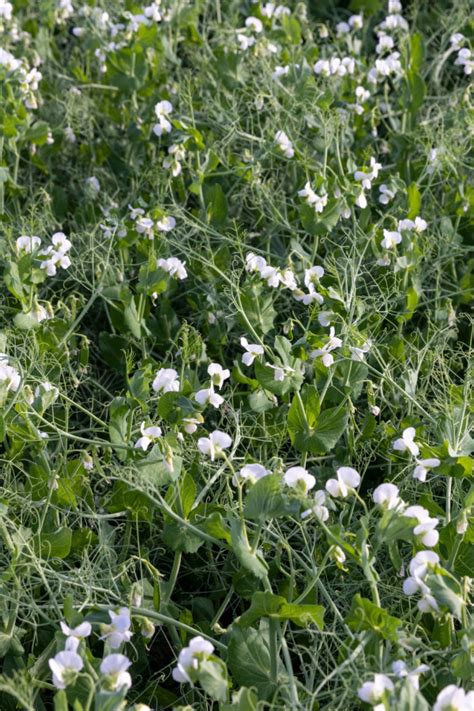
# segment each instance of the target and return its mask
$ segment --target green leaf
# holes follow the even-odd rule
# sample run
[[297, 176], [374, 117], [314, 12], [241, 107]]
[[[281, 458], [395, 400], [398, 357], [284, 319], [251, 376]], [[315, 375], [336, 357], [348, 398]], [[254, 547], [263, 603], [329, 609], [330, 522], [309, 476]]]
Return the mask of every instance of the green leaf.
[[410, 219], [413, 219], [419, 216], [421, 207], [421, 194], [416, 183], [412, 182], [409, 186], [407, 190], [408, 206], [408, 213], [407, 217]]
[[259, 579], [264, 579], [268, 573], [268, 565], [260, 556], [257, 552], [252, 550], [248, 541], [246, 529], [244, 523], [239, 520], [231, 520], [231, 538], [232, 548], [241, 565]]
[[216, 658], [215, 659], [205, 659], [200, 661], [198, 674], [200, 683], [205, 692], [218, 701], [225, 701], [227, 698], [227, 692], [229, 684], [226, 675], [226, 667], [224, 662]]
[[249, 519], [262, 522], [268, 519], [280, 516], [286, 513], [296, 513], [299, 507], [298, 502], [289, 502], [283, 493], [281, 477], [276, 474], [271, 474], [257, 481], [250, 489], [246, 496], [245, 501], [244, 516]]
[[263, 592], [258, 591], [253, 594], [250, 608], [240, 617], [239, 624], [245, 627], [252, 625], [262, 617], [266, 617], [281, 620], [288, 620], [293, 622], [300, 627], [307, 627], [313, 623], [322, 630], [323, 626], [324, 608], [319, 605], [313, 605], [309, 604], [301, 605], [292, 603], [288, 603], [284, 597], [273, 594], [267, 591]]
[[401, 619], [391, 616], [382, 608], [373, 603], [369, 600], [361, 597], [360, 594], [356, 594], [353, 599], [351, 608], [346, 618], [346, 622], [352, 630], [359, 632], [365, 630], [372, 631], [384, 639], [389, 641], [396, 642], [398, 638], [398, 629], [402, 623]]
[[425, 581], [438, 603], [444, 606], [457, 618], [461, 620], [464, 603], [463, 602], [461, 585], [453, 578], [447, 574], [436, 573], [426, 576]]
[[24, 137], [25, 141], [38, 145], [42, 145], [46, 143], [48, 136], [49, 127], [47, 123], [43, 121], [37, 121], [26, 131]]
[[238, 318], [239, 322], [244, 328], [248, 328], [248, 321], [256, 331], [266, 335], [273, 327], [276, 312], [273, 306], [273, 297], [271, 293], [262, 293], [262, 289], [261, 285], [255, 285], [251, 284], [243, 289], [240, 296], [240, 303], [242, 310], [239, 309]]
[[58, 558], [62, 559], [67, 558], [71, 550], [72, 538], [72, 530], [66, 527], [62, 527], [51, 533], [44, 533], [38, 534], [36, 541], [36, 547], [42, 558]]
[[275, 685], [271, 679], [271, 672], [270, 655], [265, 634], [252, 628], [244, 629], [237, 625], [233, 625], [228, 646], [228, 655], [227, 659], [234, 684], [257, 689], [259, 698], [268, 699], [275, 690]]
[[404, 681], [397, 704], [397, 711], [429, 711], [429, 705], [421, 693], [415, 689], [412, 683], [408, 679]]
[[174, 520], [165, 524], [162, 531], [162, 538], [164, 543], [173, 551], [179, 551], [187, 553], [194, 553], [203, 545], [204, 540], [191, 532], [189, 528], [183, 523]]
[[331, 451], [346, 429], [348, 416], [343, 403], [337, 407], [319, 412], [319, 399], [315, 386], [307, 386], [302, 391], [301, 398], [297, 395], [293, 398], [288, 415], [288, 431], [292, 444], [300, 451], [307, 451], [317, 454], [324, 454]]
[[223, 704], [220, 711], [257, 711], [258, 697], [254, 691], [245, 687], [241, 687], [237, 692], [232, 694], [232, 704]]
[[221, 227], [226, 223], [228, 210], [227, 201], [226, 197], [221, 185], [217, 182], [212, 184], [204, 184], [203, 188], [204, 202], [205, 200], [208, 221], [215, 225], [217, 227]]

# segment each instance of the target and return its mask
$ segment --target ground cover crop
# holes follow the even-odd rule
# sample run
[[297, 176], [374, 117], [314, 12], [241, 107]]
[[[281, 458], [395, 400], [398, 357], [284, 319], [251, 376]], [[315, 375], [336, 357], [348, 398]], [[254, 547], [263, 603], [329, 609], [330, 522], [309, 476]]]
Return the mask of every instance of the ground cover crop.
[[347, 709], [463, 711], [474, 710], [471, 576], [474, 570], [474, 488], [472, 476], [472, 222], [473, 214], [471, 49], [474, 31], [470, 1], [381, 0], [256, 2], [248, 0], [0, 0], [0, 488], [0, 710], [106, 711], [164, 709], [230, 711]]

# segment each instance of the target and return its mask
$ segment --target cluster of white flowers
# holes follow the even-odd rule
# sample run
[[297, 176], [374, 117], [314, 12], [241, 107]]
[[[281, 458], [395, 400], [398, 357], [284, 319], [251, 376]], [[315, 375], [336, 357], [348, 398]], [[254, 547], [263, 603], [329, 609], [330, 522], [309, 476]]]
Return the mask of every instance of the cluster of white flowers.
[[221, 389], [226, 379], [230, 378], [230, 370], [222, 368], [219, 363], [211, 363], [208, 367], [207, 371], [210, 378], [210, 383], [208, 387], [198, 390], [194, 396], [198, 404], [204, 407], [209, 404], [217, 409], [224, 403], [224, 399], [222, 396], [215, 392], [215, 387]]
[[155, 113], [158, 119], [158, 123], [153, 126], [153, 131], [159, 138], [165, 133], [169, 134], [172, 129], [172, 125], [169, 119], [169, 117], [173, 110], [172, 104], [167, 100], [162, 100], [155, 105]]
[[0, 47], [0, 67], [4, 67], [10, 74], [10, 78], [17, 84], [26, 108], [32, 110], [38, 108], [38, 102], [35, 93], [38, 89], [42, 76], [41, 72], [35, 67], [29, 67], [24, 58], [19, 60], [10, 52]]
[[35, 235], [31, 236], [24, 235], [16, 239], [16, 248], [19, 255], [24, 254], [30, 254], [37, 252], [37, 257], [48, 257], [40, 262], [40, 268], [44, 269], [49, 277], [57, 274], [57, 268], [67, 269], [71, 266], [71, 261], [68, 254], [72, 244], [61, 231], [53, 234], [51, 240], [52, 244], [48, 246], [43, 250], [37, 251], [41, 244], [41, 239]]
[[157, 259], [157, 267], [168, 273], [172, 277], [178, 280], [183, 280], [187, 278], [187, 272], [185, 267], [185, 263], [178, 258], [174, 257], [166, 258], [167, 259], [161, 258]]
[[163, 159], [163, 167], [171, 172], [172, 176], [176, 178], [181, 174], [182, 168], [181, 161], [183, 161], [186, 155], [186, 151], [185, 147], [181, 144], [173, 144], [168, 147], [168, 156]]
[[469, 48], [460, 46], [465, 42], [465, 37], [460, 33], [455, 33], [450, 39], [452, 49], [458, 51], [457, 57], [454, 63], [458, 66], [462, 66], [465, 74], [469, 76], [474, 72], [474, 61], [471, 50]]
[[328, 200], [328, 196], [325, 192], [321, 195], [318, 195], [313, 189], [309, 181], [305, 184], [304, 188], [298, 191], [298, 195], [303, 198], [309, 205], [313, 207], [316, 213], [322, 213], [327, 204]]
[[136, 208], [128, 204], [128, 207], [130, 212], [129, 217], [135, 224], [135, 229], [138, 234], [144, 235], [151, 240], [154, 238], [154, 232], [155, 228], [159, 232], [168, 232], [174, 229], [176, 225], [176, 219], [172, 216], [167, 216], [165, 215], [155, 221], [151, 218], [147, 216], [144, 209], [140, 207]]
[[331, 352], [341, 347], [343, 343], [341, 338], [335, 336], [335, 328], [331, 325], [329, 335], [326, 342], [322, 347], [315, 349], [310, 352], [310, 358], [314, 360], [319, 357], [324, 366], [327, 367], [331, 366], [334, 362], [334, 356]]
[[419, 445], [415, 442], [416, 430], [412, 426], [403, 430], [401, 438], [396, 439], [393, 443], [393, 449], [396, 451], [405, 452], [407, 451], [415, 458], [416, 466], [413, 472], [413, 478], [425, 483], [429, 470], [438, 467], [441, 463], [438, 458], [433, 458], [417, 459], [420, 452]]
[[258, 273], [268, 286], [275, 288], [281, 285], [284, 288], [290, 289], [292, 291], [297, 288], [296, 277], [291, 269], [281, 270], [268, 264], [264, 257], [258, 256], [251, 252], [246, 255], [246, 263], [245, 268], [248, 273]]
[[333, 56], [329, 59], [319, 59], [314, 65], [313, 70], [316, 75], [320, 75], [328, 77], [333, 76], [343, 77], [347, 75], [353, 75], [356, 67], [354, 58], [347, 56], [341, 58], [337, 56]]
[[356, 170], [354, 173], [354, 178], [361, 186], [361, 190], [356, 198], [355, 203], [357, 206], [363, 209], [367, 207], [367, 200], [364, 190], [370, 190], [372, 186], [372, 182], [377, 179], [382, 166], [374, 157], [370, 158], [369, 168], [365, 170]]
[[359, 14], [350, 16], [347, 22], [345, 21], [339, 22], [336, 26], [336, 33], [338, 37], [340, 37], [349, 33], [353, 30], [357, 30], [362, 29], [363, 25], [363, 16]]
[[383, 82], [387, 77], [398, 77], [402, 75], [403, 70], [400, 58], [400, 52], [394, 51], [395, 41], [390, 33], [399, 31], [404, 32], [408, 31], [408, 24], [401, 14], [402, 6], [398, 0], [389, 0], [388, 7], [388, 13], [383, 22], [375, 28], [377, 39], [376, 52], [379, 56], [374, 65], [369, 71], [367, 77], [368, 81], [375, 85], [379, 82]]
[[[81, 643], [91, 635], [93, 626], [87, 620], [72, 628], [61, 621], [61, 630], [66, 637], [64, 650], [58, 653], [52, 658], [48, 662], [52, 675], [52, 682], [57, 689], [64, 689], [73, 684], [84, 667], [84, 660], [80, 653], [81, 649]], [[100, 665], [100, 671], [102, 675], [99, 681], [104, 690], [109, 691], [128, 690], [132, 684], [131, 676], [127, 670], [131, 666], [131, 662], [124, 654], [112, 653], [105, 656]], [[118, 614], [110, 611], [111, 624], [102, 626], [103, 635], [101, 639], [106, 640], [109, 649], [117, 649], [124, 643], [130, 641], [132, 634], [130, 630], [131, 622], [128, 608], [121, 608]]]

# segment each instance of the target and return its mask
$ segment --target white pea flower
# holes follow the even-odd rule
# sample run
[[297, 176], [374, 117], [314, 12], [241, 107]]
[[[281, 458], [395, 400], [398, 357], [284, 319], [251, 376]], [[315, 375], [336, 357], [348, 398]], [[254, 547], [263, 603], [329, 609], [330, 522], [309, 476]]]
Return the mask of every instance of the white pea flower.
[[132, 680], [130, 674], [127, 670], [131, 665], [131, 661], [123, 654], [114, 653], [106, 656], [102, 661], [100, 665], [100, 672], [107, 677], [107, 689], [111, 691], [117, 691], [124, 688], [127, 690], [132, 686]]
[[155, 105], [155, 113], [159, 121], [160, 122], [153, 126], [153, 131], [157, 136], [161, 137], [165, 133], [170, 133], [172, 129], [172, 126], [168, 118], [168, 116], [173, 112], [173, 107], [171, 103], [166, 100], [162, 100]]
[[386, 205], [392, 200], [393, 200], [396, 194], [395, 191], [390, 189], [386, 184], [379, 185], [379, 197], [378, 199], [381, 204]]
[[346, 22], [342, 21], [342, 22], [337, 23], [335, 28], [336, 30], [337, 36], [340, 37], [350, 32], [350, 25]]
[[458, 53], [457, 59], [455, 60], [454, 64], [458, 66], [463, 66], [465, 75], [470, 76], [474, 69], [474, 60], [471, 59], [471, 50], [467, 48], [461, 48]]
[[371, 341], [369, 340], [364, 343], [361, 347], [349, 347], [349, 351], [351, 352], [351, 360], [359, 362], [363, 362], [366, 354], [369, 352], [371, 345]]
[[376, 417], [380, 415], [381, 409], [379, 406], [375, 405], [374, 405], [370, 407], [370, 412]]
[[331, 320], [332, 315], [333, 317], [333, 313], [329, 311], [321, 311], [318, 315], [318, 321], [321, 326], [325, 328], [326, 327], [330, 326]]
[[72, 246], [72, 244], [63, 232], [58, 232], [52, 235], [52, 243], [56, 249], [56, 251], [65, 254], [69, 251]]
[[409, 518], [414, 518], [418, 521], [418, 525], [415, 526], [413, 530], [413, 534], [418, 537], [425, 546], [430, 548], [436, 545], [439, 539], [439, 533], [435, 530], [439, 523], [438, 519], [430, 517], [429, 512], [423, 507], [418, 505], [414, 505], [409, 507], [403, 512], [403, 516]]
[[171, 216], [166, 216], [159, 219], [156, 223], [156, 227], [158, 231], [163, 232], [168, 232], [172, 230], [176, 225], [176, 219]]
[[417, 479], [421, 482], [426, 482], [426, 478], [428, 473], [430, 469], [438, 467], [441, 463], [438, 458], [426, 458], [428, 459], [417, 460], [417, 465], [413, 472], [413, 478]]
[[160, 438], [162, 434], [162, 429], [158, 426], [153, 426], [145, 427], [145, 422], [142, 422], [140, 429], [142, 436], [137, 440], [134, 447], [146, 452], [150, 445], [154, 443], [156, 439]]
[[38, 248], [41, 244], [41, 240], [38, 236], [32, 235], [34, 236], [21, 236], [16, 239], [16, 247], [18, 252], [23, 252], [27, 254], [30, 254]]
[[167, 368], [163, 368], [158, 371], [152, 384], [153, 390], [157, 393], [178, 392], [180, 389], [180, 383], [176, 369]]
[[133, 206], [129, 204], [128, 206], [130, 213], [129, 218], [134, 221], [138, 218], [144, 215], [145, 213], [144, 209], [139, 207], [138, 208], [134, 208]]
[[144, 13], [145, 17], [157, 23], [161, 22], [165, 18], [160, 7], [161, 3], [161, 0], [154, 0], [154, 3], [144, 8]]
[[220, 456], [225, 449], [229, 448], [232, 444], [232, 438], [227, 434], [221, 431], [215, 430], [207, 437], [202, 437], [198, 439], [198, 448], [200, 452], [210, 457], [211, 461], [214, 461], [216, 457]]
[[256, 33], [261, 33], [263, 30], [263, 24], [261, 20], [253, 16], [250, 16], [246, 18], [245, 22], [245, 26]]
[[74, 638], [81, 639], [87, 638], [91, 634], [92, 630], [92, 626], [89, 622], [85, 621], [73, 628], [69, 627], [64, 621], [61, 621], [60, 624], [62, 632], [65, 636]]
[[127, 607], [120, 608], [118, 613], [111, 611], [108, 613], [111, 620], [111, 624], [105, 624], [101, 625], [102, 636], [99, 638], [102, 640], [106, 640], [108, 645], [112, 649], [116, 649], [120, 647], [122, 643], [130, 641], [133, 633], [130, 631], [131, 623], [130, 613]]
[[392, 446], [394, 450], [404, 452], [408, 450], [415, 458], [419, 455], [419, 446], [415, 443], [414, 439], [416, 435], [416, 431], [414, 427], [410, 427], [403, 430], [402, 437], [394, 441]]
[[199, 405], [203, 407], [207, 406], [209, 404], [218, 409], [224, 402], [224, 398], [214, 391], [213, 383], [209, 388], [199, 390], [194, 396]]
[[295, 373], [295, 369], [294, 369], [289, 366], [282, 366], [270, 364], [269, 362], [266, 362], [265, 365], [270, 368], [274, 370], [274, 380], [278, 382], [283, 382], [285, 378], [288, 375]]
[[173, 177], [177, 177], [181, 174], [182, 170], [181, 162], [185, 157], [186, 151], [183, 145], [174, 144], [168, 147], [168, 157], [165, 157], [163, 161], [163, 167], [167, 169], [171, 170]]
[[367, 102], [371, 95], [371, 92], [361, 85], [358, 85], [355, 91], [356, 99], [359, 104]]
[[310, 288], [313, 284], [313, 286], [318, 284], [320, 279], [324, 276], [325, 271], [323, 267], [319, 266], [313, 266], [305, 270], [304, 279], [305, 287]]
[[370, 170], [366, 171], [356, 170], [354, 173], [354, 177], [356, 181], [360, 182], [364, 190], [370, 190], [372, 185], [372, 181], [378, 177], [379, 172], [382, 167], [382, 164], [378, 163], [375, 158], [371, 157], [370, 162]]
[[353, 15], [350, 17], [348, 22], [350, 27], [353, 29], [361, 29], [363, 26], [363, 16], [360, 14], [356, 15]]
[[342, 340], [338, 337], [335, 336], [335, 328], [331, 326], [328, 340], [326, 344], [322, 347], [318, 349], [313, 350], [310, 354], [310, 358], [314, 360], [319, 357], [321, 357], [322, 363], [327, 367], [333, 364], [334, 358], [331, 352], [332, 351], [342, 346]]
[[300, 466], [288, 468], [284, 475], [283, 479], [286, 485], [292, 488], [302, 488], [305, 494], [316, 485], [316, 480], [314, 476], [308, 473], [306, 469]]
[[224, 383], [226, 379], [230, 378], [230, 370], [222, 368], [221, 364], [215, 363], [211, 363], [208, 367], [207, 371], [214, 385], [220, 389]]
[[338, 564], [342, 565], [346, 560], [346, 555], [342, 548], [341, 547], [336, 545], [332, 547], [331, 552], [331, 556]]
[[394, 47], [395, 43], [392, 37], [383, 31], [378, 33], [377, 37], [378, 41], [376, 47], [376, 54], [382, 54], [386, 51], [390, 52]]
[[0, 388], [5, 388], [7, 392], [16, 392], [19, 388], [21, 381], [21, 377], [16, 368], [8, 364], [8, 360], [4, 354], [0, 354]]
[[380, 704], [377, 711], [382, 711], [385, 705], [379, 703], [381, 702], [394, 691], [394, 686], [389, 677], [383, 674], [374, 674], [374, 680], [366, 682], [358, 689], [358, 695], [361, 700], [373, 706]]
[[414, 231], [420, 233], [426, 230], [429, 224], [423, 219], [417, 216], [414, 220], [408, 218], [398, 221], [398, 231]]
[[196, 417], [192, 418], [185, 418], [182, 420], [184, 431], [188, 434], [192, 434], [197, 431], [198, 426], [202, 424], [203, 420]]
[[190, 671], [198, 670], [200, 661], [210, 656], [214, 652], [214, 647], [211, 642], [207, 641], [200, 635], [193, 638], [190, 642], [188, 646], [183, 648], [179, 653], [177, 665], [172, 672], [173, 679], [179, 683], [191, 683]]
[[326, 489], [330, 495], [334, 497], [345, 498], [360, 485], [361, 478], [358, 472], [354, 469], [350, 467], [339, 467], [336, 473], [337, 477], [336, 479], [332, 478], [326, 482]]
[[279, 286], [281, 280], [280, 275], [279, 269], [270, 265], [265, 265], [260, 271], [261, 277], [266, 281], [268, 286], [275, 288]]
[[10, 21], [12, 18], [13, 7], [12, 3], [8, 2], [5, 0], [0, 0], [0, 18], [2, 18], [7, 21]]
[[313, 207], [316, 213], [322, 213], [328, 201], [328, 196], [325, 192], [322, 195], [318, 195], [312, 188], [309, 181], [305, 184], [304, 188], [298, 191], [298, 196], [305, 198], [307, 203]]
[[392, 249], [397, 245], [401, 243], [402, 239], [400, 232], [396, 231], [391, 231], [384, 229], [383, 232], [384, 237], [381, 242], [381, 246], [386, 249]]
[[256, 41], [254, 37], [248, 36], [241, 33], [237, 33], [237, 41], [239, 45], [239, 48], [243, 51], [245, 51], [254, 45]]
[[170, 276], [179, 280], [183, 280], [187, 278], [187, 271], [185, 268], [186, 263], [175, 257], [171, 257], [166, 259], [162, 258], [157, 259], [157, 266], [167, 272]]
[[81, 657], [74, 651], [62, 651], [57, 654], [51, 659], [49, 659], [48, 663], [52, 673], [52, 681], [55, 687], [59, 689], [64, 689], [75, 681], [79, 672], [83, 669], [84, 663]]
[[456, 50], [462, 49], [461, 48], [461, 46], [465, 39], [464, 35], [463, 34], [458, 32], [458, 33], [453, 34], [450, 38], [450, 43], [452, 48]]
[[246, 337], [241, 337], [240, 341], [241, 345], [246, 351], [242, 357], [242, 363], [247, 366], [252, 365], [256, 357], [264, 354], [264, 349], [262, 345], [256, 344], [250, 344]]
[[302, 303], [307, 306], [315, 302], [320, 305], [324, 303], [324, 299], [322, 295], [317, 292], [311, 283], [307, 292], [305, 292], [300, 289], [296, 289], [293, 293], [294, 299]]
[[385, 483], [380, 485], [374, 490], [372, 495], [373, 501], [384, 509], [389, 510], [397, 509], [402, 502], [399, 496], [399, 490], [397, 486], [391, 483]]
[[365, 209], [368, 205], [366, 197], [364, 191], [361, 191], [355, 199], [355, 205], [361, 209]]
[[392, 672], [399, 678], [406, 678], [416, 691], [419, 689], [419, 679], [420, 675], [430, 670], [430, 668], [427, 664], [422, 664], [412, 670], [409, 670], [406, 664], [403, 660], [397, 660], [392, 663]]
[[329, 511], [326, 505], [327, 499], [327, 493], [323, 490], [317, 490], [314, 495], [314, 503], [311, 508], [306, 510], [300, 515], [303, 520], [312, 514], [320, 521], [324, 523], [329, 517]]
[[262, 465], [257, 463], [251, 463], [243, 466], [236, 474], [233, 478], [233, 483], [236, 484], [239, 478], [240, 479], [254, 483], [260, 479], [271, 474], [271, 471], [267, 469]]
[[293, 158], [294, 154], [293, 144], [292, 143], [285, 132], [281, 130], [276, 132], [274, 139], [285, 156], [287, 158]]
[[290, 66], [288, 65], [284, 65], [286, 66], [276, 66], [272, 74], [272, 79], [274, 79], [275, 80], [288, 75], [290, 70]]
[[262, 257], [255, 254], [251, 252], [246, 255], [246, 264], [245, 268], [247, 272], [252, 273], [257, 272], [261, 273], [261, 272], [267, 265], [266, 260]]
[[149, 239], [153, 239], [153, 233], [154, 221], [150, 218], [139, 216], [136, 220], [135, 225], [135, 229], [138, 234], [142, 234], [146, 235]]
[[280, 272], [280, 282], [283, 287], [288, 289], [291, 291], [296, 291], [298, 284], [297, 286], [296, 278], [294, 272], [290, 269], [286, 269]]
[[474, 691], [467, 692], [462, 688], [452, 684], [441, 690], [437, 697], [434, 705], [432, 711], [473, 711], [474, 707]]

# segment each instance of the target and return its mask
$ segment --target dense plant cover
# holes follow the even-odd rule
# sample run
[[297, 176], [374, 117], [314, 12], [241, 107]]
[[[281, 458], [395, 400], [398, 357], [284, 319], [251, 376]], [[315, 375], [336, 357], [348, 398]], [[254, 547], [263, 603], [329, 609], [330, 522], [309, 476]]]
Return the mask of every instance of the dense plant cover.
[[470, 315], [474, 263], [468, 244], [474, 208], [471, 159], [473, 35], [469, 1], [252, 2], [244, 0], [121, 0], [0, 0], [0, 224], [1, 228], [0, 425], [2, 472], [0, 503], [0, 708], [65, 711], [175, 709], [251, 711], [259, 709], [473, 710], [474, 631], [470, 594], [474, 563], [474, 510]]

